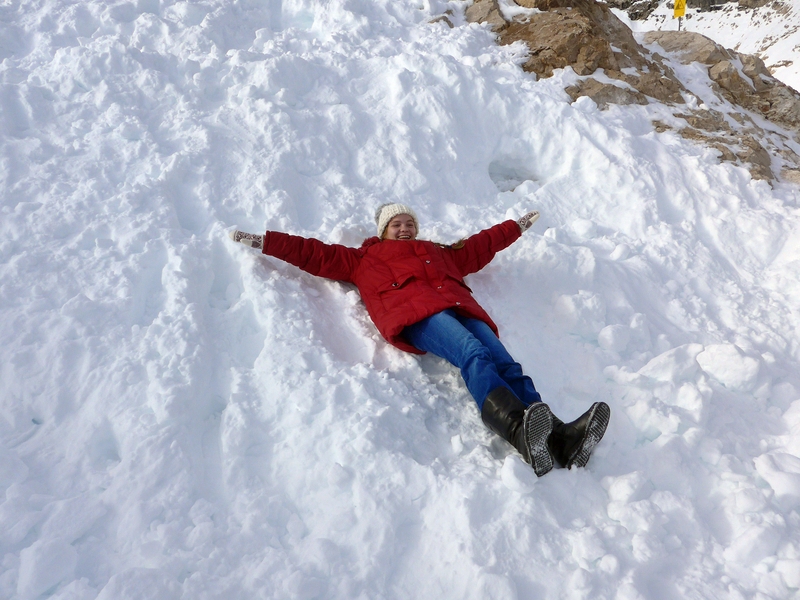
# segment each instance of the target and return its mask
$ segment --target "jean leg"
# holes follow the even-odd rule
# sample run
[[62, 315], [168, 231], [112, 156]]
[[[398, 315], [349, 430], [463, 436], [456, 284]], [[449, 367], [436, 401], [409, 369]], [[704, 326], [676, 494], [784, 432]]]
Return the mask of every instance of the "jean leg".
[[460, 369], [468, 389], [481, 410], [489, 392], [498, 387], [510, 387], [499, 374], [490, 352], [459, 320], [453, 311], [445, 310], [405, 328], [404, 337], [414, 346], [420, 350], [434, 354], [445, 359]]
[[541, 401], [541, 396], [536, 390], [532, 379], [523, 373], [521, 365], [514, 360], [489, 326], [482, 321], [461, 316], [457, 316], [457, 318], [467, 330], [481, 342], [489, 351], [493, 361], [500, 376], [523, 403], [527, 405]]

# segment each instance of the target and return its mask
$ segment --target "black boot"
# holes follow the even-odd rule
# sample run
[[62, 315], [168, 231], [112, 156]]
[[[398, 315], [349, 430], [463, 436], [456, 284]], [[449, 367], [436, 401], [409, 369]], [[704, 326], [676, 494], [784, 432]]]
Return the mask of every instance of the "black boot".
[[553, 460], [547, 442], [553, 427], [553, 416], [548, 406], [540, 401], [527, 408], [507, 387], [498, 387], [489, 393], [484, 403], [481, 413], [482, 419], [488, 428], [513, 445], [527, 462], [532, 466], [537, 476], [541, 477], [553, 468]]
[[573, 422], [566, 424], [553, 415], [553, 430], [548, 441], [548, 447], [555, 461], [562, 467], [570, 468], [573, 466], [582, 467], [586, 465], [595, 446], [602, 439], [610, 419], [610, 408], [605, 402], [598, 402], [593, 404], [589, 410]]

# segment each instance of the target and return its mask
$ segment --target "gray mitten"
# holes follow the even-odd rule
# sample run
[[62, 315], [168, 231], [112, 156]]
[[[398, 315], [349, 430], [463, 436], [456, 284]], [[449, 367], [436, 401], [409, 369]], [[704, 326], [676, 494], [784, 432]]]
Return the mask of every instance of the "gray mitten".
[[263, 244], [264, 236], [262, 235], [252, 234], [237, 230], [229, 231], [229, 236], [233, 241], [238, 242], [255, 249], [263, 249]]
[[540, 217], [540, 213], [537, 211], [532, 211], [519, 218], [517, 222], [520, 228], [520, 231], [523, 233], [532, 226], [533, 223]]

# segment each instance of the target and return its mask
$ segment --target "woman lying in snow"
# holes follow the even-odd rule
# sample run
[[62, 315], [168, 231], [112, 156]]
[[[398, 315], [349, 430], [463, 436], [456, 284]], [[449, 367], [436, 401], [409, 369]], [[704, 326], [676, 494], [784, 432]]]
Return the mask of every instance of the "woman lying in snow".
[[416, 239], [419, 226], [415, 212], [408, 206], [394, 203], [382, 205], [376, 212], [377, 237], [369, 238], [357, 249], [272, 231], [259, 235], [236, 231], [229, 232], [232, 239], [292, 264], [311, 274], [355, 284], [373, 321], [385, 339], [402, 350], [419, 354], [430, 352], [447, 360], [460, 369], [469, 391], [478, 404], [483, 422], [493, 431], [513, 445], [539, 477], [552, 470], [554, 461], [562, 467], [585, 466], [592, 451], [604, 434], [610, 417], [610, 408], [605, 402], [596, 403], [576, 421], [566, 424], [553, 415], [547, 404], [543, 403], [531, 380], [499, 341], [496, 325], [472, 296], [462, 278], [485, 267], [498, 252], [516, 241], [539, 217], [539, 212], [528, 213], [517, 221], [507, 220], [451, 246]]

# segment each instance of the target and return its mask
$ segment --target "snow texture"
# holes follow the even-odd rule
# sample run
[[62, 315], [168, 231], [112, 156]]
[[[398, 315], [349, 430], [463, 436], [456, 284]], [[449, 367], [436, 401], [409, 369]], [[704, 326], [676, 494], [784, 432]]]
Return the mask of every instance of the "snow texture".
[[[744, 167], [719, 163], [715, 151], [653, 129], [651, 119], [670, 120], [669, 109], [655, 105], [598, 109], [588, 97], [571, 104], [562, 88], [576, 79], [569, 69], [539, 82], [521, 70], [522, 46], [497, 47], [486, 27], [464, 23], [463, 4], [438, 0], [210, 0], [198, 1], [2, 0], [0, 15], [0, 598], [71, 600], [272, 599], [793, 598], [800, 587], [800, 192], [796, 186], [752, 180]], [[543, 213], [535, 226], [468, 283], [497, 322], [504, 341], [559, 417], [569, 421], [601, 399], [613, 408], [609, 430], [585, 469], [556, 470], [538, 480], [506, 444], [487, 431], [456, 370], [434, 357], [405, 354], [384, 343], [369, 320], [355, 288], [309, 275], [228, 240], [227, 229], [280, 230], [353, 246], [373, 234], [372, 213], [385, 200], [415, 205], [424, 237], [447, 243], [532, 209]], [[450, 8], [455, 26], [430, 21]]]

